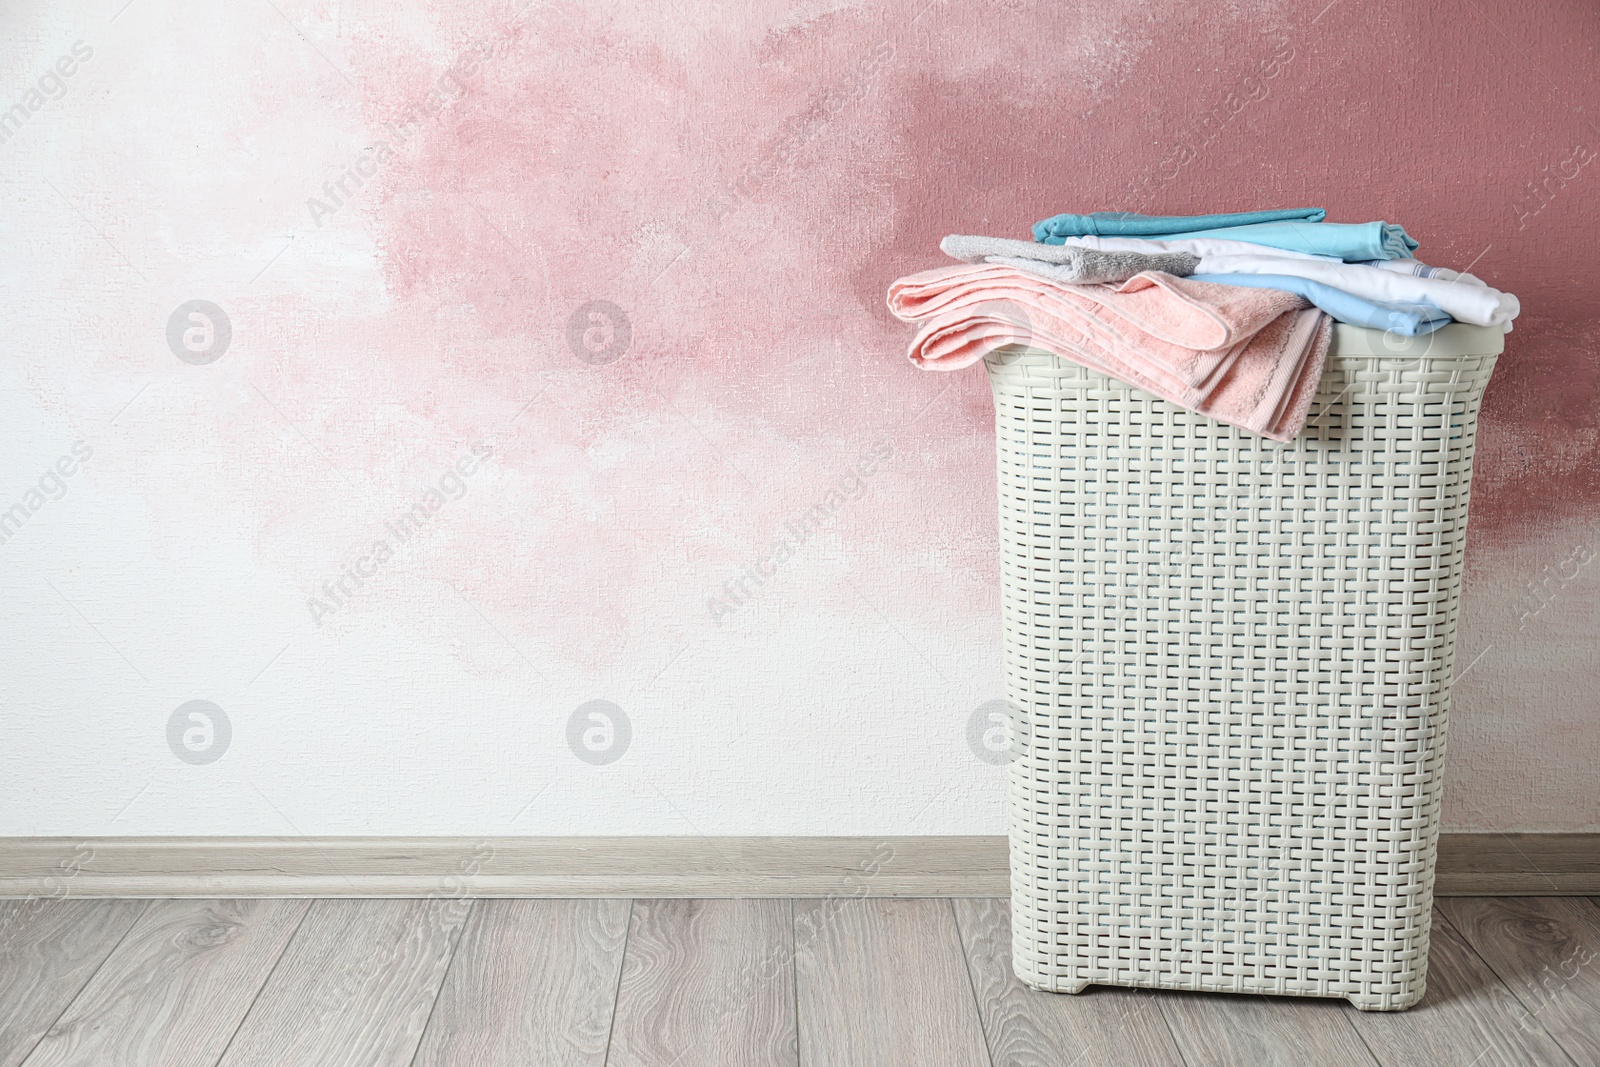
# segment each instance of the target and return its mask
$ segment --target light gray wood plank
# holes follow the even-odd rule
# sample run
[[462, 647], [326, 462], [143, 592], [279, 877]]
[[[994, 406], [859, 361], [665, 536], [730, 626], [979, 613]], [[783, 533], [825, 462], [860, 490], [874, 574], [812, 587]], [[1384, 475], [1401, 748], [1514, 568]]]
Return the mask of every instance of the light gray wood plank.
[[1456, 898], [1440, 903], [1441, 912], [1518, 999], [1525, 1015], [1517, 1020], [1523, 1029], [1536, 1020], [1578, 1064], [1600, 1065], [1600, 908], [1585, 898]]
[[630, 907], [628, 900], [600, 899], [592, 900], [491, 900], [478, 902], [463, 933], [412, 1067], [507, 1067], [536, 1064], [542, 1067], [601, 1067], [605, 1062]]
[[309, 905], [305, 901], [176, 900], [152, 902], [25, 1062], [23, 1067], [92, 1067], [113, 1063], [135, 1067], [212, 1067], [245, 1014]]
[[634, 903], [618, 992], [608, 1060], [609, 1067], [702, 1067], [797, 1067], [791, 907], [788, 901], [769, 899], [736, 900], [641, 900]]
[[33, 898], [0, 901], [0, 1067], [18, 1067], [90, 979], [147, 905], [141, 901], [71, 901]]
[[831, 898], [795, 902], [795, 949], [801, 1061], [806, 1067], [876, 1067], [887, 1064], [937, 1064], [941, 1067], [990, 1067], [990, 1061], [950, 901], [931, 899], [888, 900]]
[[980, 1014], [993, 1062], [1011, 1067], [1057, 1067], [1071, 1063], [1104, 1067], [1183, 1067], [1183, 1062], [1154, 994], [1143, 990], [1093, 988], [1079, 995], [1059, 995], [1031, 990], [1014, 977], [1011, 966], [1011, 935], [1008, 900], [985, 898], [953, 901]]
[[916, 837], [663, 837], [439, 838], [407, 837], [115, 838], [87, 842], [48, 838], [0, 838], [0, 897], [41, 893], [59, 882], [61, 856], [72, 847], [92, 848], [94, 860], [64, 886], [72, 897], [420, 897], [434, 894], [446, 879], [473, 897], [820, 897], [828, 895], [917, 896], [995, 896], [1008, 894], [1007, 843], [1003, 836], [920, 836]]
[[1159, 1002], [1188, 1067], [1350, 1067], [1377, 1063], [1348, 1018], [1349, 1005], [1345, 1001], [1299, 997], [1272, 997], [1184, 992], [1163, 994]]
[[1535, 1018], [1529, 1017], [1509, 991], [1442, 915], [1435, 911], [1431, 933], [1427, 993], [1421, 1002], [1405, 1012], [1387, 1013], [1345, 1010], [1370, 1048], [1386, 1067], [1433, 1067], [1442, 1063], [1488, 1067], [1569, 1065], [1571, 1061]]
[[412, 1058], [446, 972], [459, 931], [470, 910], [470, 902], [453, 899], [408, 900], [316, 900], [219, 1062], [219, 1067], [283, 1067], [290, 1064], [314, 1064], [318, 1067], [406, 1067]]

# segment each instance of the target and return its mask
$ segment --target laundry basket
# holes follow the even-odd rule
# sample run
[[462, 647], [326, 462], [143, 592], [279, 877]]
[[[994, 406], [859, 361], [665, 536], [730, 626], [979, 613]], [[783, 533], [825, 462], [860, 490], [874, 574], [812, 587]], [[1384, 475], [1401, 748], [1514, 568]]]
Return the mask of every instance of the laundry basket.
[[1363, 1010], [1402, 1010], [1424, 994], [1447, 717], [1477, 412], [1504, 338], [1499, 331], [1454, 324], [1417, 339], [1339, 325], [1305, 432], [1287, 445], [1235, 429], [1038, 350], [1010, 347], [986, 358], [996, 405], [1007, 701], [1012, 712], [1009, 814], [1014, 973], [1032, 988], [1075, 993], [1089, 984], [1346, 998]]

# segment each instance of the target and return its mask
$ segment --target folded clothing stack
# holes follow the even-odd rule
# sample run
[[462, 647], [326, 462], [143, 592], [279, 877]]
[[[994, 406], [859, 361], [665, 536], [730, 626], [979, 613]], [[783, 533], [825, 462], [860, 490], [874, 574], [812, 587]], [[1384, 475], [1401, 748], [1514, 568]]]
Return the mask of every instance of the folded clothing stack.
[[[1058, 215], [1035, 224], [1032, 233], [1039, 248], [1076, 247], [1090, 250], [1159, 255], [1184, 252], [1201, 258], [1190, 275], [1229, 285], [1279, 289], [1298, 293], [1339, 321], [1409, 336], [1428, 333], [1453, 320], [1509, 331], [1521, 307], [1514, 296], [1494, 290], [1470, 275], [1428, 266], [1412, 258], [1419, 244], [1400, 227], [1383, 221], [1358, 224], [1326, 223], [1323, 209], [1291, 209], [1221, 215], [1161, 217], [1119, 213]], [[967, 244], [949, 254], [965, 260], [980, 251]], [[982, 252], [980, 261], [996, 254], [1018, 257], [1009, 244], [1005, 253]], [[1048, 253], [1040, 251], [1033, 258], [1049, 263]]]
[[897, 281], [889, 290], [889, 307], [898, 318], [921, 326], [909, 353], [918, 367], [952, 371], [973, 365], [994, 349], [1016, 344], [1032, 346], [1138, 386], [1188, 408], [1274, 439], [1290, 441], [1302, 428], [1330, 341], [1331, 321], [1291, 292], [1223, 286], [1157, 271], [1140, 272], [1117, 284], [1065, 284], [1009, 265], [981, 263], [926, 271]]
[[1289, 441], [1300, 433], [1321, 374], [1334, 320], [1409, 336], [1424, 334], [1454, 320], [1508, 330], [1520, 309], [1516, 297], [1496, 291], [1472, 275], [1424, 265], [1411, 257], [1418, 245], [1401, 227], [1387, 223], [1327, 224], [1323, 209], [1291, 209], [1188, 217], [1165, 217], [1120, 213], [1054, 216], [1033, 226], [1033, 241], [952, 234], [940, 244], [946, 254], [967, 264], [914, 274], [891, 285], [888, 306], [897, 317], [920, 326], [909, 355], [923, 369], [954, 370], [970, 366], [994, 348], [1025, 343], [1123, 380], [1197, 412], [1276, 440]]

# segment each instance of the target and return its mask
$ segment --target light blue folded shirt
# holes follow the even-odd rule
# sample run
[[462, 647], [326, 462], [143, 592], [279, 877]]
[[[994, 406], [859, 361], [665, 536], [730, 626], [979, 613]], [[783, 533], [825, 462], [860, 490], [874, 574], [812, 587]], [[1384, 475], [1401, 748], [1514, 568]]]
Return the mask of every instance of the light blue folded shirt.
[[1035, 242], [1061, 244], [1063, 238], [1071, 236], [1106, 236], [1151, 237], [1162, 235], [1188, 234], [1192, 231], [1292, 220], [1318, 223], [1326, 217], [1326, 210], [1317, 208], [1283, 209], [1191, 216], [1150, 216], [1127, 212], [1097, 212], [1085, 215], [1060, 214], [1036, 223], [1032, 229]]
[[1410, 258], [1419, 245], [1400, 226], [1378, 221], [1358, 224], [1338, 223], [1274, 222], [1196, 231], [1176, 231], [1149, 239], [1179, 239], [1212, 238], [1243, 241], [1272, 248], [1340, 258], [1348, 262]]
[[1246, 287], [1282, 290], [1298, 294], [1340, 322], [1407, 336], [1418, 336], [1430, 333], [1455, 320], [1438, 308], [1428, 303], [1408, 304], [1381, 303], [1368, 300], [1304, 277], [1257, 274], [1193, 274], [1190, 280]]

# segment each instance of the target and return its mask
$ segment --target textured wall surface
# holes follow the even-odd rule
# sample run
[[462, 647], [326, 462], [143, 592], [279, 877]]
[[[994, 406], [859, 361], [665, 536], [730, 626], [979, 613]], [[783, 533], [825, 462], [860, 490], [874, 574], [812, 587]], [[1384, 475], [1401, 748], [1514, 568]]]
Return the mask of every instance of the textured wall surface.
[[938, 264], [937, 238], [950, 231], [1014, 234], [1055, 211], [1124, 208], [1170, 213], [1320, 204], [1338, 221], [1402, 221], [1429, 262], [1472, 270], [1523, 301], [1483, 414], [1446, 815], [1449, 829], [1600, 830], [1600, 525], [1600, 301], [1593, 283], [1600, 13], [1592, 4], [1286, 2], [1190, 7], [1127, 2], [502, 3], [52, 4], [31, 1], [0, 14], [4, 360], [0, 364], [0, 527], [0, 834], [264, 833], [1001, 833], [1003, 772], [984, 742], [1000, 681], [991, 400], [981, 371], [938, 377], [911, 369], [881, 293], [896, 275]]

